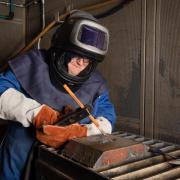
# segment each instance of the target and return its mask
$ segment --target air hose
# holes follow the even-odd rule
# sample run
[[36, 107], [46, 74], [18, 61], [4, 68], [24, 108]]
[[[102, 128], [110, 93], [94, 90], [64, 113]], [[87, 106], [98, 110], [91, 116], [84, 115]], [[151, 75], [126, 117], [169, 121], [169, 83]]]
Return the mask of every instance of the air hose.
[[102, 13], [95, 16], [95, 18], [100, 19], [100, 18], [104, 18], [111, 15], [115, 13], [121, 9], [126, 5], [132, 1], [135, 1], [133, 0], [124, 0], [122, 1], [114, 7], [113, 7], [110, 9]]

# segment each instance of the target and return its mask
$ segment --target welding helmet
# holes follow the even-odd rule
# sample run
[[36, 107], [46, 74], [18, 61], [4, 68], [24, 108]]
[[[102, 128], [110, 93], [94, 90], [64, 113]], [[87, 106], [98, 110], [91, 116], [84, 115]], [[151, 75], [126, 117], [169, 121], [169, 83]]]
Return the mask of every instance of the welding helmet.
[[[51, 46], [51, 70], [54, 75], [56, 74], [61, 82], [73, 85], [81, 85], [84, 81], [88, 79], [91, 73], [96, 67], [97, 63], [102, 62], [108, 50], [109, 38], [109, 34], [108, 30], [104, 26], [100, 25], [94, 17], [90, 14], [86, 12], [82, 11], [73, 11], [57, 29], [52, 39]], [[91, 62], [88, 66], [83, 72], [76, 76], [72, 76], [67, 73], [66, 63], [68, 63], [70, 59], [73, 55], [88, 58]]]

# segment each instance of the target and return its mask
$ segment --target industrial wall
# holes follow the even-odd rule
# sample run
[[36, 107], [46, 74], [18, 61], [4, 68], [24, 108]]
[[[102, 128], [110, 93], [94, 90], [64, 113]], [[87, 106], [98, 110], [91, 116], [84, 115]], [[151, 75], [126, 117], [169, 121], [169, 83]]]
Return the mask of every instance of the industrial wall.
[[0, 65], [4, 64], [5, 61], [9, 58], [14, 55], [29, 42], [32, 38], [32, 37], [36, 35], [39, 30], [40, 32], [41, 23], [40, 8], [40, 4], [36, 3], [33, 1], [20, 0], [16, 0], [12, 1], [12, 4], [10, 4], [11, 0], [7, 0], [5, 1], [0, 1], [0, 54]]
[[[99, 19], [101, 23], [108, 27], [110, 31], [110, 45], [109, 52], [104, 62], [99, 66], [99, 70], [103, 73], [108, 82], [112, 101], [115, 105], [117, 116], [117, 120], [116, 129], [132, 132], [144, 135], [148, 137], [160, 139], [177, 143], [180, 143], [179, 134], [180, 136], [180, 123], [179, 119], [180, 115], [180, 66], [179, 62], [180, 54], [180, 0], [127, 0], [124, 4], [117, 12], [106, 17]], [[20, 2], [15, 0], [14, 3], [25, 5], [23, 6], [14, 6], [14, 16], [12, 20], [0, 19], [0, 42], [0, 63], [3, 64], [7, 60], [9, 56], [13, 55], [32, 39], [40, 31], [42, 24], [42, 6], [40, 1], [24, 1]], [[84, 6], [96, 4], [105, 1], [95, 0], [91, 1], [69, 0], [64, 1], [54, 0], [45, 0], [45, 18], [47, 26], [53, 20], [58, 11], [60, 15], [70, 8], [79, 8]], [[90, 10], [95, 16], [114, 7], [125, 1], [121, 0], [114, 0], [115, 3], [100, 9]], [[54, 29], [45, 35], [41, 42], [41, 48], [49, 48], [51, 34]], [[7, 11], [7, 6], [0, 4], [2, 9]]]

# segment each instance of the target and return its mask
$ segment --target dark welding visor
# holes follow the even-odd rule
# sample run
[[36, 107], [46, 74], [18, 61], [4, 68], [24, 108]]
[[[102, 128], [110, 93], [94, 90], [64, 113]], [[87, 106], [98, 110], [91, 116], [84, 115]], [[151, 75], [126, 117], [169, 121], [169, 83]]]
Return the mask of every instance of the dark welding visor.
[[95, 22], [90, 21], [86, 20], [82, 20], [75, 25], [71, 35], [71, 41], [77, 46], [78, 46], [82, 49], [87, 50], [91, 52], [96, 53], [101, 55], [105, 55], [107, 53], [109, 40], [109, 35], [108, 30], [104, 27], [100, 25]]

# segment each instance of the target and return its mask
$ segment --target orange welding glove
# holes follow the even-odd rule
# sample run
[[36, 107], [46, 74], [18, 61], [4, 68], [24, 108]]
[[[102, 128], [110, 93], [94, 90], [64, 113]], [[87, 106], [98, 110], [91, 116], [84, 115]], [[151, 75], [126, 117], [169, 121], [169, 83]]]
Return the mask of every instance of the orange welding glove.
[[61, 111], [63, 112], [59, 112], [46, 105], [43, 105], [42, 107], [35, 117], [34, 116], [33, 123], [34, 125], [37, 129], [42, 128], [43, 125], [50, 125], [54, 124], [59, 121], [59, 120], [61, 116], [71, 112], [73, 109], [71, 105], [69, 105], [65, 106], [63, 110]]
[[43, 106], [34, 118], [33, 121], [33, 125], [34, 123], [35, 128], [42, 128], [43, 125], [50, 125], [55, 123], [58, 122], [59, 118], [59, 117], [63, 114], [59, 112], [46, 105], [43, 105]]
[[73, 111], [73, 108], [71, 104], [69, 104], [65, 106], [62, 111], [63, 115], [67, 114]]
[[36, 136], [38, 140], [42, 143], [55, 148], [58, 148], [67, 141], [72, 139], [75, 138], [79, 137], [83, 137], [87, 136], [87, 128], [78, 124], [71, 124], [73, 125], [63, 126], [59, 126], [49, 125], [43, 126], [43, 132], [42, 132], [38, 130], [36, 132]]

